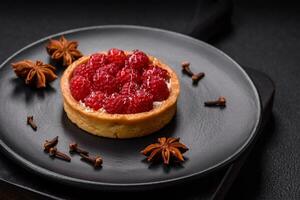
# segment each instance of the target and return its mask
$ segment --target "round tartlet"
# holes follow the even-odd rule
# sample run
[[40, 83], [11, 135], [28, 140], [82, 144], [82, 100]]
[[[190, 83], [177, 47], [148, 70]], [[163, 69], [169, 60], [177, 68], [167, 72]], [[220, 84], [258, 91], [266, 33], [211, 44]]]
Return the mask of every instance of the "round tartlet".
[[[160, 105], [147, 112], [131, 114], [110, 114], [110, 113], [88, 110], [79, 102], [72, 97], [70, 90], [70, 84], [69, 84], [73, 71], [78, 65], [86, 63], [89, 60], [90, 56], [84, 56], [70, 65], [65, 71], [61, 79], [61, 90], [63, 98], [63, 106], [68, 118], [80, 128], [94, 135], [112, 138], [131, 138], [144, 136], [159, 130], [171, 121], [176, 112], [177, 101], [180, 91], [180, 87], [178, 78], [175, 72], [167, 65], [155, 57], [147, 55], [152, 63], [157, 66], [168, 71], [170, 78], [170, 92], [169, 96], [166, 100], [162, 101]], [[131, 53], [127, 51], [127, 55]], [[99, 52], [105, 54], [105, 52]]]

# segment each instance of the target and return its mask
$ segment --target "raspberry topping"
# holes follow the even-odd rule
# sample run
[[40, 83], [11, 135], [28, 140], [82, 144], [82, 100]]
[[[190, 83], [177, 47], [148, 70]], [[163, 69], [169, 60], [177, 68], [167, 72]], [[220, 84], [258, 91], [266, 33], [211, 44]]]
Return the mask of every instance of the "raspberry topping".
[[170, 78], [168, 72], [158, 66], [154, 66], [145, 53], [135, 49], [132, 54], [126, 54], [120, 49], [113, 48], [108, 51], [107, 55], [103, 53], [92, 54], [86, 64], [81, 64], [74, 69], [70, 83], [70, 90], [73, 97], [78, 101], [84, 102], [86, 106], [96, 111], [102, 108], [108, 113], [115, 114], [129, 114], [145, 112], [152, 110], [154, 101], [161, 101], [166, 100], [169, 96], [169, 90], [166, 83]]
[[149, 111], [153, 109], [153, 95], [143, 90], [138, 90], [133, 97], [133, 99], [129, 107], [127, 112], [130, 113], [136, 113], [145, 112]]
[[108, 97], [106, 103], [104, 106], [104, 108], [108, 113], [129, 114], [144, 112], [145, 112], [149, 111], [153, 109], [153, 96], [147, 92], [142, 90], [138, 90], [135, 94], [126, 95], [122, 94], [115, 94], [117, 93], [112, 94], [109, 98]]
[[74, 69], [73, 74], [73, 76], [82, 76], [88, 79], [88, 80], [92, 80], [92, 77], [95, 71], [95, 69], [89, 65], [83, 64], [80, 65]]
[[143, 81], [150, 77], [155, 76], [155, 77], [159, 77], [167, 81], [170, 78], [168, 72], [166, 70], [156, 66], [150, 65], [148, 65], [150, 66], [146, 68], [142, 75], [142, 77]]
[[121, 114], [127, 114], [127, 110], [131, 102], [130, 103], [131, 99], [130, 96], [126, 95], [117, 94], [113, 94], [107, 99], [107, 103], [104, 105], [104, 109], [109, 113], [113, 113], [112, 114], [116, 113]]
[[111, 64], [108, 64], [102, 67], [101, 70], [105, 71], [109, 74], [115, 77], [118, 72], [120, 71], [121, 67], [114, 63], [109, 63]]
[[136, 69], [129, 67], [124, 67], [122, 70], [117, 73], [116, 78], [119, 85], [122, 85], [128, 82], [134, 82], [139, 84], [141, 81], [141, 76], [140, 76], [138, 71]]
[[99, 91], [103, 92], [107, 94], [111, 94], [117, 91], [117, 86], [115, 78], [107, 72], [105, 71], [101, 68], [97, 70], [93, 77], [93, 87], [95, 91]]
[[144, 67], [148, 66], [149, 63], [149, 59], [147, 55], [143, 52], [138, 50], [134, 50], [133, 54], [129, 57], [129, 65], [133, 68], [138, 69], [138, 70], [143, 68]]
[[126, 83], [125, 83], [120, 91], [120, 94], [126, 94], [124, 95], [134, 94], [139, 88], [140, 87], [137, 83], [133, 82], [128, 82]]
[[93, 110], [98, 110], [103, 107], [103, 105], [107, 96], [106, 95], [106, 94], [99, 91], [95, 91], [97, 92], [93, 92], [84, 99], [84, 101], [85, 105], [89, 107], [95, 109]]
[[124, 66], [125, 61], [127, 58], [127, 57], [124, 52], [125, 51], [120, 50], [116, 48], [113, 48], [108, 51], [108, 61], [111, 63], [115, 63], [115, 64], [120, 66]]
[[97, 54], [92, 54], [89, 60], [88, 61], [87, 65], [91, 67], [96, 70], [101, 67], [105, 65], [106, 63], [107, 65], [108, 60], [107, 56], [105, 54], [99, 53], [95, 53]]
[[169, 95], [169, 90], [167, 85], [164, 79], [163, 79], [159, 77], [153, 77], [155, 76], [148, 78], [145, 82], [144, 80], [142, 87], [148, 91], [149, 93], [153, 95], [154, 102], [155, 101], [162, 101], [167, 99]]
[[82, 76], [74, 76], [70, 81], [70, 90], [73, 97], [78, 101], [82, 100], [87, 96], [90, 94], [91, 90], [91, 85], [90, 81], [86, 78]]

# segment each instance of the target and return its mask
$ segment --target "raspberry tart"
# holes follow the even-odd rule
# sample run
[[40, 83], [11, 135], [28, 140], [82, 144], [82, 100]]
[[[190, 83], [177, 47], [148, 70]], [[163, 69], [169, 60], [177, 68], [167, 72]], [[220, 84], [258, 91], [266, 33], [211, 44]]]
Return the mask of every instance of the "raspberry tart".
[[178, 78], [172, 69], [157, 58], [147, 55], [143, 52], [138, 50], [130, 51], [123, 51], [115, 48], [105, 52], [101, 52], [93, 54], [89, 56], [84, 56], [70, 65], [65, 71], [61, 80], [61, 87], [64, 104], [64, 109], [69, 119], [79, 127], [84, 130], [92, 134], [112, 138], [129, 138], [145, 136], [154, 132], [165, 126], [173, 117], [176, 111], [176, 105], [180, 90]]

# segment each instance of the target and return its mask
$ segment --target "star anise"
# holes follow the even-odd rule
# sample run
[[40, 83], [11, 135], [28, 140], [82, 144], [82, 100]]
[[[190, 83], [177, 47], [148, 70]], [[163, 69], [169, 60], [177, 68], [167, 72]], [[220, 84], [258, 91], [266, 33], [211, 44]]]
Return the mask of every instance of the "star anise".
[[44, 64], [43, 62], [39, 61], [34, 62], [30, 60], [23, 60], [16, 63], [11, 64], [14, 71], [18, 77], [25, 78], [25, 84], [37, 86], [35, 87], [40, 88], [46, 87], [46, 82], [50, 82], [56, 79], [57, 77], [58, 76], [54, 73], [55, 69], [56, 68], [48, 64]]
[[147, 156], [147, 161], [151, 162], [152, 161], [160, 156], [163, 160], [164, 164], [168, 165], [170, 161], [170, 158], [174, 158], [178, 161], [184, 161], [184, 159], [182, 155], [184, 152], [188, 151], [188, 148], [183, 144], [179, 142], [180, 138], [172, 138], [160, 137], [162, 138], [158, 138], [158, 143], [151, 144], [140, 152], [146, 156]]
[[63, 66], [67, 66], [71, 64], [73, 61], [78, 59], [78, 58], [82, 57], [82, 53], [78, 50], [77, 51], [78, 43], [77, 41], [69, 41], [63, 36], [61, 36], [59, 40], [50, 39], [50, 40], [46, 47], [48, 53], [51, 57], [54, 60], [61, 61], [63, 62]]

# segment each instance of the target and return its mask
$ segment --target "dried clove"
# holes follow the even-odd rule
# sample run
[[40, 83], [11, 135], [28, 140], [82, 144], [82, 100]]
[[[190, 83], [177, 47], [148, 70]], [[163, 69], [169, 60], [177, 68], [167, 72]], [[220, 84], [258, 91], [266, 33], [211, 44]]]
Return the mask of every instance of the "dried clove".
[[58, 136], [54, 137], [53, 139], [49, 140], [45, 140], [45, 142], [43, 146], [44, 146], [44, 151], [49, 152], [50, 148], [52, 148], [56, 146], [58, 142]]
[[71, 158], [67, 155], [59, 151], [58, 151], [56, 147], [51, 147], [49, 150], [49, 156], [59, 158], [68, 162], [72, 161], [71, 160]]
[[218, 107], [216, 106], [221, 107], [225, 107], [226, 105], [226, 98], [222, 96], [217, 99], [219, 100], [213, 101], [208, 101], [204, 103], [205, 106], [210, 107]]
[[198, 81], [202, 79], [205, 75], [205, 73], [201, 72], [193, 75], [192, 76], [193, 83], [198, 83]]
[[37, 126], [34, 122], [33, 120], [33, 116], [27, 116], [27, 124], [31, 126], [31, 127], [35, 132], [37, 130]]
[[199, 83], [197, 82], [202, 79], [205, 75], [205, 73], [201, 72], [200, 72], [196, 74], [194, 74], [191, 70], [189, 66], [190, 66], [190, 63], [186, 61], [185, 61], [180, 65], [182, 65], [182, 69], [183, 73], [184, 73], [190, 76], [191, 78], [192, 76], [193, 83], [195, 84]]
[[75, 153], [87, 155], [89, 154], [89, 152], [80, 148], [79, 148], [77, 143], [71, 143], [69, 146], [69, 152], [71, 153]]
[[88, 156], [84, 154], [80, 154], [82, 160], [86, 161], [90, 163], [96, 168], [101, 166], [103, 162], [102, 158], [99, 156], [91, 157], [93, 156]]
[[184, 63], [183, 61], [181, 65], [182, 67], [182, 71], [188, 75], [191, 76], [195, 75], [194, 74], [189, 67], [190, 65], [190, 63], [186, 61], [184, 61]]

